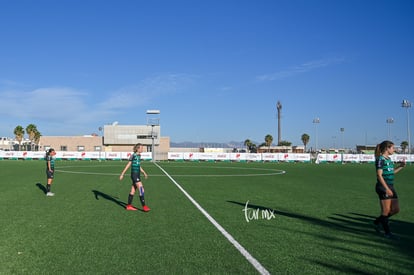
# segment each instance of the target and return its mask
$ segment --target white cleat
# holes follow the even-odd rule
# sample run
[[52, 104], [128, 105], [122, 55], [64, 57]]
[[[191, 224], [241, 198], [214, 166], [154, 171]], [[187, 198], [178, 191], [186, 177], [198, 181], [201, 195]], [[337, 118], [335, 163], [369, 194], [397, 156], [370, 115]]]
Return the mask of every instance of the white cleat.
[[54, 196], [55, 194], [51, 192], [47, 192], [46, 195], [47, 196]]

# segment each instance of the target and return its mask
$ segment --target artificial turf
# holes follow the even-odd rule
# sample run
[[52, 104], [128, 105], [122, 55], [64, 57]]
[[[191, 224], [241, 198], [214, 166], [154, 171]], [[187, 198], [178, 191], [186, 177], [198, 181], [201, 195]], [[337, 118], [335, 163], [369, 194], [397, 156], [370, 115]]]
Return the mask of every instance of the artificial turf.
[[[131, 184], [128, 176], [119, 182], [119, 175], [125, 165], [126, 161], [56, 161], [56, 174], [52, 189], [56, 196], [47, 198], [44, 193], [45, 177], [45, 161], [1, 160], [0, 204], [1, 208], [0, 274], [258, 274], [258, 269], [217, 228], [187, 196], [183, 191], [270, 273], [311, 274], [327, 273], [332, 274], [358, 273], [367, 274], [411, 274], [414, 267], [414, 187], [412, 183], [414, 165], [409, 165], [396, 176], [396, 188], [400, 197], [401, 213], [391, 219], [391, 229], [402, 238], [398, 241], [389, 240], [375, 233], [370, 223], [379, 213], [378, 199], [374, 191], [375, 171], [373, 164], [259, 163], [203, 162], [144, 162], [143, 166], [150, 177], [144, 181], [146, 200], [151, 211], [147, 213], [140, 211], [128, 211], [124, 209]], [[140, 208], [139, 199], [135, 196], [134, 205]]]

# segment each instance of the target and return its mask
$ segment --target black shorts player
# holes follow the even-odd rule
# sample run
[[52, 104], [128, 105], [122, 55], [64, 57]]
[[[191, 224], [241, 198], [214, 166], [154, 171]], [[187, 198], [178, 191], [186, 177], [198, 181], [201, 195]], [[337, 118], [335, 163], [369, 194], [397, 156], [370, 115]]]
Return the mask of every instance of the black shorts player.
[[125, 173], [131, 166], [131, 176], [132, 184], [130, 192], [128, 198], [128, 203], [126, 206], [126, 210], [137, 210], [132, 204], [133, 198], [136, 191], [138, 189], [140, 201], [141, 201], [143, 211], [146, 212], [150, 211], [149, 207], [146, 205], [144, 197], [144, 187], [141, 180], [141, 172], [147, 179], [147, 174], [141, 166], [141, 153], [144, 147], [140, 144], [136, 144], [133, 149], [134, 151], [129, 158], [128, 162], [120, 176], [120, 180], [122, 180]]
[[379, 184], [377, 183], [375, 188], [376, 192], [377, 193], [380, 200], [395, 199], [399, 198], [393, 184], [387, 184], [388, 188], [392, 191], [393, 195], [391, 196], [388, 195], [386, 191], [386, 188], [381, 184]]

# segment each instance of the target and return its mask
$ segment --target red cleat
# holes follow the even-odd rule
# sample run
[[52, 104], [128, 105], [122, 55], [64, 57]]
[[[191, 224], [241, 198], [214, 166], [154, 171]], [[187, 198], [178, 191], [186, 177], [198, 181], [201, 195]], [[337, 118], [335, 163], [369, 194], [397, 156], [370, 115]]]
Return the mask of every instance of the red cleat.
[[135, 211], [138, 209], [134, 207], [133, 206], [129, 204], [126, 206], [126, 210]]
[[150, 208], [149, 207], [145, 205], [144, 207], [143, 205], [143, 211], [145, 212], [149, 212], [150, 210]]

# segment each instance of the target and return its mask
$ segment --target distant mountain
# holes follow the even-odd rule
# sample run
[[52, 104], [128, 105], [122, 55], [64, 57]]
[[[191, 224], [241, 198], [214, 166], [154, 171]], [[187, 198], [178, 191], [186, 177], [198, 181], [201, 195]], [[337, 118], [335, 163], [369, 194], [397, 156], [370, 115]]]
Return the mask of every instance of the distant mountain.
[[210, 142], [197, 142], [199, 143], [187, 141], [189, 142], [170, 142], [170, 147], [175, 148], [244, 148], [244, 142], [232, 141], [226, 143]]

